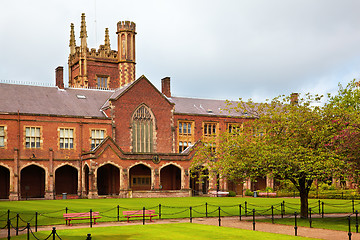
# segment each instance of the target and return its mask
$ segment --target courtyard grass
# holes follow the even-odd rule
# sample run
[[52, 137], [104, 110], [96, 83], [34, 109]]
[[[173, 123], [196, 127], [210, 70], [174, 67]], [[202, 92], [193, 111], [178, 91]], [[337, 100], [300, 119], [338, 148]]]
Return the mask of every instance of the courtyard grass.
[[[63, 214], [67, 206], [69, 212], [87, 212], [91, 209], [99, 212], [102, 217], [99, 221], [117, 221], [118, 210], [117, 206], [119, 205], [119, 220], [124, 221], [125, 219], [122, 215], [122, 211], [127, 210], [138, 210], [143, 208], [156, 210], [157, 215], [161, 211], [161, 219], [178, 218], [189, 218], [190, 214], [190, 207], [192, 207], [192, 217], [206, 217], [206, 202], [208, 217], [214, 217], [218, 216], [218, 207], [221, 207], [221, 216], [239, 216], [241, 204], [242, 215], [245, 215], [245, 201], [249, 215], [252, 209], [256, 209], [256, 214], [271, 215], [271, 206], [274, 206], [274, 214], [280, 214], [280, 204], [285, 200], [285, 209], [287, 214], [300, 211], [300, 199], [296, 198], [254, 198], [250, 197], [244, 198], [236, 197], [232, 198], [228, 197], [190, 197], [186, 198], [143, 198], [121, 199], [80, 199], [58, 200], [39, 200], [17, 201], [0, 201], [0, 228], [6, 226], [7, 214], [7, 210], [10, 209], [10, 217], [13, 224], [16, 222], [16, 213], [20, 215], [19, 226], [25, 226], [26, 222], [30, 222], [31, 226], [35, 226], [35, 212], [38, 212], [38, 225], [49, 225], [64, 224]], [[352, 212], [352, 200], [324, 199], [324, 213], [347, 213]], [[313, 208], [313, 212], [318, 212], [318, 199], [309, 199], [309, 206]], [[359, 207], [360, 201], [355, 200], [355, 210]]]
[[[316, 218], [312, 218], [312, 227], [315, 228], [319, 228], [333, 230], [343, 231], [348, 232], [349, 230], [348, 220], [346, 216], [342, 217], [336, 217]], [[294, 218], [284, 218], [282, 219], [275, 219], [274, 223], [277, 224], [281, 224], [294, 226]], [[310, 227], [309, 219], [304, 219], [298, 218], [297, 221], [297, 226], [300, 227]], [[351, 217], [351, 232], [356, 232], [356, 226], [355, 217]], [[271, 222], [271, 220], [267, 219], [260, 219], [256, 221], [259, 222]]]
[[[134, 239], [138, 240], [145, 239], [156, 239], [163, 240], [182, 239], [186, 240], [187, 239], [191, 240], [195, 239], [199, 240], [218, 239], [240, 239], [245, 240], [256, 239], [279, 240], [290, 240], [294, 239], [301, 240], [310, 240], [314, 238], [297, 237], [293, 236], [269, 233], [232, 228], [186, 223], [178, 223], [176, 224], [137, 225], [106, 227], [88, 228], [67, 230], [58, 230], [57, 234], [64, 240], [86, 239], [87, 234], [90, 233], [93, 240], [129, 239]], [[41, 232], [35, 233], [36, 237], [40, 239], [45, 239], [50, 234], [50, 230]], [[19, 240], [26, 239], [26, 235], [21, 235], [12, 237], [11, 239]], [[35, 239], [32, 235], [30, 239]]]

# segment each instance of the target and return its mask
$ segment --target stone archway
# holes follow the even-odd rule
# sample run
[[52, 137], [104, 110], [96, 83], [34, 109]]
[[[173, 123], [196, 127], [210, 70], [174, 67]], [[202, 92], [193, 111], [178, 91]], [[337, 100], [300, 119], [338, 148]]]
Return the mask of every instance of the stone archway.
[[33, 164], [22, 169], [20, 175], [20, 181], [21, 197], [24, 198], [43, 198], [45, 194], [45, 170], [42, 168]]
[[190, 187], [192, 190], [192, 194], [194, 195], [198, 195], [207, 194], [209, 187], [209, 183], [208, 170], [206, 169], [199, 169], [199, 170], [191, 172], [190, 171], [191, 176], [190, 181]]
[[129, 172], [130, 178], [130, 188], [133, 190], [151, 190], [151, 169], [145, 165], [143, 164], [139, 164], [137, 165], [132, 167]]
[[58, 168], [55, 172], [55, 194], [58, 195], [63, 193], [72, 194], [77, 194], [78, 186], [78, 171], [76, 168], [69, 165], [65, 165], [63, 166]]
[[9, 199], [10, 181], [10, 171], [6, 167], [0, 166], [0, 199]]
[[105, 164], [97, 169], [97, 181], [98, 195], [117, 195], [119, 194], [120, 186], [120, 172], [119, 168], [111, 164]]
[[160, 172], [160, 183], [162, 187], [162, 190], [180, 190], [181, 188], [181, 169], [171, 164], [162, 168]]
[[89, 173], [90, 171], [88, 165], [85, 165], [83, 170], [84, 176], [84, 190], [86, 195], [90, 194], [89, 193]]

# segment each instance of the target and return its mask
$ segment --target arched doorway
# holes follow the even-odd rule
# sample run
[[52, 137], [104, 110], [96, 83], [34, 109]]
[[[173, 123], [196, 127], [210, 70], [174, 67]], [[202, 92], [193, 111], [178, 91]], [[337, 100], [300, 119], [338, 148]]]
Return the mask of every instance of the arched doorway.
[[88, 195], [89, 191], [89, 169], [88, 165], [85, 165], [84, 168], [83, 173], [84, 171], [84, 180], [85, 194]]
[[173, 165], [169, 165], [161, 169], [160, 174], [160, 183], [162, 187], [162, 190], [180, 190], [181, 188], [181, 170], [177, 167]]
[[6, 168], [2, 166], [0, 166], [0, 199], [7, 199], [9, 198], [10, 180], [10, 173], [9, 169]]
[[130, 188], [133, 190], [150, 190], [151, 188], [151, 169], [148, 167], [142, 164], [140, 164], [135, 166], [130, 169]]
[[207, 169], [202, 169], [204, 170], [199, 170], [192, 172], [189, 173], [191, 174], [190, 181], [190, 188], [192, 189], [193, 195], [196, 195], [207, 194], [209, 186], [209, 182], [208, 171]]
[[78, 173], [77, 169], [71, 166], [67, 165], [60, 167], [55, 171], [55, 191], [56, 195], [64, 193], [71, 194], [77, 194], [78, 186]]
[[97, 173], [97, 179], [98, 195], [117, 195], [119, 194], [120, 184], [120, 172], [119, 168], [111, 164], [106, 164], [98, 168]]
[[31, 165], [26, 167], [21, 170], [20, 177], [21, 197], [24, 198], [43, 198], [45, 194], [45, 170], [42, 168], [38, 166], [35, 165]]

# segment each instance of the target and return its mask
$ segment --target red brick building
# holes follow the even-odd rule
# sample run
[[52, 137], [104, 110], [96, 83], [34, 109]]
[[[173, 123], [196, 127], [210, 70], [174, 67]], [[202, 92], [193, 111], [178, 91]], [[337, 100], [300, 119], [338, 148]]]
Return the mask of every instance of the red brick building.
[[[189, 196], [195, 193], [206, 193], [209, 189], [234, 190], [241, 195], [242, 184], [230, 183], [222, 180], [217, 188], [216, 179], [198, 181], [190, 177], [190, 165], [196, 149], [195, 143], [199, 140], [207, 141], [216, 138], [220, 133], [240, 124], [248, 118], [240, 113], [225, 113], [220, 110], [226, 106], [225, 101], [175, 97], [171, 95], [169, 77], [162, 79], [162, 88], [160, 92], [144, 75], [135, 80], [135, 23], [126, 21], [118, 23], [118, 51], [111, 50], [108, 31], [105, 31], [105, 43], [97, 50], [87, 48], [87, 37], [85, 17], [83, 13], [80, 33], [81, 45], [76, 47], [74, 27], [71, 23], [69, 66], [69, 88], [64, 87], [62, 66], [56, 69], [56, 87], [48, 87], [8, 84], [0, 83], [0, 199], [17, 200], [27, 198], [40, 198], [53, 199], [67, 193], [69, 197], [96, 198], [100, 196], [134, 197]], [[273, 184], [269, 181], [261, 180], [253, 188], [258, 189]], [[250, 188], [249, 182], [244, 188]]]

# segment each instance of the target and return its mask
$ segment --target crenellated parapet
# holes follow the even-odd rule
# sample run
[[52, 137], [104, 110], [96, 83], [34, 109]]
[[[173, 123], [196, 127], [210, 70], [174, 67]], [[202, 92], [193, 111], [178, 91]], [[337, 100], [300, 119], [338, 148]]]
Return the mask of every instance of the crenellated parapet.
[[118, 32], [127, 31], [135, 32], [136, 30], [136, 24], [134, 22], [128, 21], [119, 21], [117, 24], [117, 28]]

